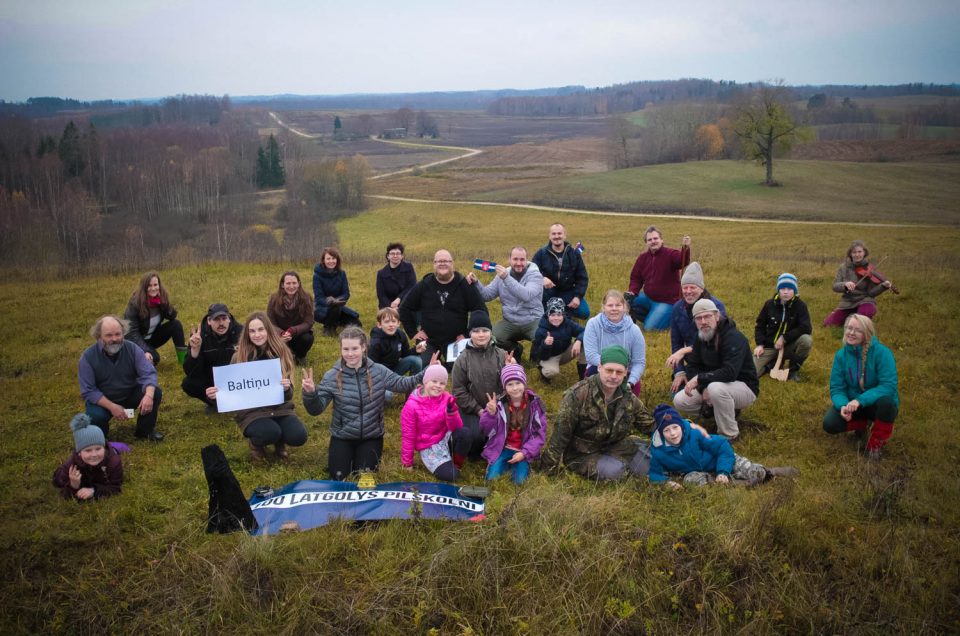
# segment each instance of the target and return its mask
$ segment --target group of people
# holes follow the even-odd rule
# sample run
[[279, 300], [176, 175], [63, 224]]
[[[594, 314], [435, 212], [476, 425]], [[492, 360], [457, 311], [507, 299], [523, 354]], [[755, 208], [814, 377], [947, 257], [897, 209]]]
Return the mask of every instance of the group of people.
[[[783, 272], [756, 319], [754, 348], [737, 328], [723, 303], [707, 290], [701, 265], [691, 261], [691, 239], [684, 235], [680, 251], [665, 247], [660, 230], [651, 226], [644, 234], [645, 249], [632, 269], [627, 293], [612, 289], [604, 294], [600, 313], [590, 318], [586, 296], [589, 280], [581, 249], [570, 245], [563, 224], [553, 224], [547, 242], [528, 262], [526, 248], [513, 247], [508, 266], [496, 264], [491, 282], [457, 272], [449, 250], [435, 252], [432, 272], [419, 280], [400, 243], [387, 245], [386, 262], [375, 278], [379, 310], [368, 340], [358, 313], [346, 305], [351, 293], [338, 249], [326, 248], [314, 270], [312, 298], [295, 271], [284, 272], [264, 312], [254, 312], [240, 325], [224, 303], [211, 304], [202, 324], [190, 331], [189, 341], [156, 271], [143, 276], [123, 316], [105, 315], [90, 330], [96, 342], [80, 356], [79, 377], [86, 414], [73, 422], [77, 453], [57, 471], [54, 481], [65, 495], [88, 500], [120, 490], [89, 482], [112, 471], [83, 468], [119, 465], [119, 457], [106, 442], [110, 420], [137, 418], [135, 437], [158, 441], [164, 436], [155, 428], [162, 395], [157, 379], [158, 349], [171, 339], [185, 373], [181, 388], [215, 412], [218, 390], [212, 379], [215, 366], [277, 358], [281, 365], [283, 402], [233, 413], [255, 461], [265, 461], [270, 445], [279, 460], [307, 441], [307, 429], [293, 407], [293, 368], [304, 365], [314, 341], [313, 322], [323, 323], [325, 336], [339, 335], [340, 360], [316, 383], [311, 368], [304, 368], [300, 389], [307, 413], [317, 416], [332, 404], [327, 471], [333, 480], [378, 467], [383, 453], [385, 405], [397, 394], [407, 395], [401, 414], [401, 463], [411, 470], [415, 452], [426, 469], [440, 480], [455, 481], [468, 458], [486, 459], [488, 480], [509, 472], [516, 483], [525, 481], [534, 462], [546, 470], [562, 466], [591, 479], [616, 479], [632, 473], [675, 484], [666, 475], [699, 473], [686, 483], [741, 481], [754, 484], [790, 470], [764, 468], [734, 454], [730, 444], [740, 435], [736, 416], [758, 398], [761, 375], [786, 363], [794, 381], [812, 348], [812, 325], [795, 276]], [[877, 341], [873, 324], [876, 296], [893, 286], [866, 263], [867, 247], [856, 240], [833, 287], [844, 298], [823, 324], [844, 324], [844, 344], [835, 357], [830, 386], [832, 404], [824, 419], [824, 431], [868, 436], [866, 450], [875, 458], [891, 435], [898, 408], [896, 368], [891, 351]], [[645, 332], [670, 329], [673, 405], [659, 405], [651, 414], [639, 399], [646, 362]], [[579, 381], [566, 391], [550, 428], [544, 401], [530, 389], [522, 362], [524, 340], [530, 343], [530, 363], [546, 384], [558, 377], [561, 365], [576, 361]], [[717, 435], [712, 435], [677, 411], [716, 421]], [[485, 305], [499, 297], [503, 317], [492, 325]], [[650, 433], [650, 443], [633, 434]]]

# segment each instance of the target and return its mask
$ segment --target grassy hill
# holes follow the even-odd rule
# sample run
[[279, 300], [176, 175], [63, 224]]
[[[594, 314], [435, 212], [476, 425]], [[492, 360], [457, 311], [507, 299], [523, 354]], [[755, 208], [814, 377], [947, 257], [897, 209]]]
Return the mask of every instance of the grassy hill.
[[[53, 471], [70, 451], [69, 417], [80, 408], [75, 361], [90, 341], [85, 332], [97, 315], [122, 309], [138, 275], [0, 284], [0, 316], [11, 326], [0, 358], [0, 480], [7, 488], [0, 507], [6, 549], [2, 557], [0, 633], [121, 632], [579, 634], [705, 632], [937, 633], [960, 630], [957, 591], [960, 587], [960, 487], [957, 389], [960, 366], [955, 356], [960, 230], [769, 224], [575, 215], [468, 205], [390, 203], [337, 223], [355, 305], [369, 328], [375, 308], [374, 278], [388, 240], [402, 240], [422, 276], [436, 248], [450, 247], [462, 271], [473, 258], [505, 258], [512, 244], [537, 249], [555, 219], [567, 224], [570, 239], [584, 241], [591, 282], [588, 300], [595, 309], [607, 287], [623, 288], [647, 222], [656, 221], [670, 246], [689, 232], [709, 289], [724, 301], [741, 328], [751, 335], [753, 319], [781, 271], [795, 272], [816, 324], [836, 303], [829, 285], [850, 239], [863, 238], [903, 294], [880, 298], [879, 336], [897, 355], [903, 408], [884, 461], [868, 465], [845, 439], [829, 437], [820, 429], [831, 360], [839, 334], [815, 326], [813, 352], [801, 385], [762, 382], [761, 398], [746, 414], [767, 427], [738, 441], [737, 452], [764, 463], [797, 465], [803, 472], [797, 482], [775, 482], [753, 490], [715, 488], [669, 493], [632, 479], [618, 485], [596, 484], [575, 477], [534, 475], [524, 488], [497, 481], [484, 523], [396, 522], [355, 526], [347, 523], [265, 539], [204, 534], [207, 493], [198, 451], [206, 444], [220, 443], [244, 489], [324, 476], [330, 416], [306, 417], [310, 438], [285, 464], [251, 465], [238, 429], [229, 416], [210, 416], [179, 391], [180, 373], [167, 346], [159, 371], [164, 394], [159, 426], [169, 437], [159, 445], [137, 443], [125, 460], [124, 494], [90, 506], [60, 500], [49, 482]], [[285, 265], [217, 264], [162, 272], [186, 326], [197, 322], [210, 302], [225, 300], [238, 318], [263, 307]], [[668, 334], [649, 334], [644, 400], [649, 407], [668, 399]], [[700, 206], [708, 187], [693, 174], [668, 184], [634, 171], [647, 190]], [[399, 407], [389, 408], [382, 481], [408, 479], [399, 462]], [[532, 379], [552, 415], [576, 372], [570, 367], [550, 387]], [[337, 357], [336, 343], [318, 333], [310, 361], [319, 374]], [[771, 198], [787, 192], [805, 166], [783, 163], [786, 188], [765, 191]], [[738, 189], [715, 188], [732, 203], [753, 197], [745, 174]], [[472, 464], [465, 473], [469, 483], [480, 483], [484, 466]], [[131, 443], [131, 425], [114, 424], [115, 438]], [[637, 191], [626, 180], [608, 184], [613, 192]], [[859, 198], [879, 202], [884, 198], [858, 186]], [[309, 280], [310, 263], [290, 264]], [[848, 210], [855, 200], [825, 207]], [[419, 467], [413, 478], [430, 479]], [[496, 321], [500, 303], [489, 305]]]
[[770, 188], [762, 186], [762, 168], [749, 162], [710, 161], [651, 166], [567, 177], [514, 187], [505, 187], [470, 196], [474, 199], [544, 204], [572, 208], [638, 211], [802, 220], [836, 220], [865, 223], [929, 223], [957, 225], [960, 221], [960, 163], [863, 163], [781, 160], [774, 163], [774, 176], [784, 187]]

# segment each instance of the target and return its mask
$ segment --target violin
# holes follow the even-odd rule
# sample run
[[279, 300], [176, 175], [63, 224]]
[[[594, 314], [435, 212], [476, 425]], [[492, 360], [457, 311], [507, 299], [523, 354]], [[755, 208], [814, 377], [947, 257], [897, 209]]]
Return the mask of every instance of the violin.
[[[859, 285], [860, 282], [866, 279], [875, 284], [882, 284], [888, 281], [887, 279], [882, 273], [877, 270], [875, 265], [870, 263], [865, 266], [859, 266], [855, 267], [855, 274], [860, 277], [856, 284]], [[899, 289], [891, 284], [889, 290], [898, 296], [900, 293]]]

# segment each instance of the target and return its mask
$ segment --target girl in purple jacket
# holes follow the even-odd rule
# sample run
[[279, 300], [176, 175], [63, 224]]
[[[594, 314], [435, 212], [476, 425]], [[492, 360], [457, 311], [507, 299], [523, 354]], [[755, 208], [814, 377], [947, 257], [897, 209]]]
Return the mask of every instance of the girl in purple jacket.
[[529, 476], [529, 463], [539, 456], [546, 439], [547, 423], [546, 413], [542, 400], [527, 387], [527, 380], [523, 367], [518, 364], [506, 364], [501, 371], [501, 383], [505, 390], [504, 396], [498, 400], [496, 395], [488, 394], [489, 400], [480, 417], [480, 430], [488, 436], [482, 455], [489, 463], [486, 475], [486, 480], [494, 480], [510, 470], [514, 484], [523, 484]]
[[473, 441], [469, 429], [464, 428], [455, 399], [446, 389], [448, 374], [445, 368], [438, 363], [427, 367], [422, 379], [422, 385], [410, 394], [401, 412], [401, 463], [406, 470], [413, 470], [414, 451], [418, 451], [423, 465], [438, 479], [451, 482], [456, 481]]
[[122, 462], [117, 450], [107, 444], [102, 429], [92, 424], [88, 415], [81, 413], [74, 416], [70, 423], [75, 443], [75, 452], [54, 472], [53, 483], [64, 498], [82, 501], [95, 500], [108, 497], [121, 492], [123, 477]]

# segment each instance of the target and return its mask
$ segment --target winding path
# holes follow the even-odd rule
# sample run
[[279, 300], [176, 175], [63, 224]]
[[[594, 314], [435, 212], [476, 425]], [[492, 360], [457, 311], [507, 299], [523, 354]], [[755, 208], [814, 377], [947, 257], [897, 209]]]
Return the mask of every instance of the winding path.
[[[367, 197], [391, 201], [433, 204], [505, 207], [586, 215], [682, 219], [752, 223], [809, 225], [856, 225], [872, 227], [906, 228], [945, 227], [941, 225], [927, 224], [867, 223], [856, 221], [830, 221], [775, 219], [761, 219], [757, 218], [640, 212], [620, 212], [569, 208], [532, 204], [480, 201], [423, 199], [385, 195], [374, 195], [368, 194]], [[483, 152], [482, 150], [453, 146], [445, 146], [379, 139], [371, 135], [371, 139], [379, 142], [411, 147], [455, 151], [467, 150], [465, 154], [371, 177], [371, 179], [379, 179], [408, 173], [474, 156]], [[318, 139], [321, 135], [310, 135], [302, 132], [283, 122], [272, 110], [269, 115], [280, 125], [298, 136], [310, 139]]]

